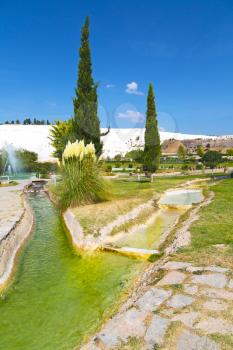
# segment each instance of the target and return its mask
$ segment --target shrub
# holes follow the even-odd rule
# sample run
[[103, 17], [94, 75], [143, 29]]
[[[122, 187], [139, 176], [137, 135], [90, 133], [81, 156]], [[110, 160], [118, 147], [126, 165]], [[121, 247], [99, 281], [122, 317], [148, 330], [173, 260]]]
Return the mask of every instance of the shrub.
[[107, 165], [105, 169], [106, 172], [108, 173], [112, 173], [112, 166], [111, 165]]
[[201, 163], [200, 163], [196, 165], [196, 170], [203, 170], [204, 169], [204, 165]]
[[106, 183], [100, 175], [100, 170], [96, 158], [94, 145], [91, 143], [85, 146], [83, 141], [71, 143], [69, 141], [63, 153], [62, 160], [60, 167], [62, 179], [57, 188], [57, 192], [61, 208], [65, 209], [70, 206], [74, 206], [106, 200], [109, 192], [107, 190]]
[[188, 170], [189, 168], [188, 164], [183, 164], [185, 165], [182, 165], [181, 169], [184, 170]]
[[216, 151], [210, 151], [206, 152], [202, 159], [202, 160], [204, 164], [212, 169], [216, 167], [222, 161], [222, 157], [221, 153], [220, 153]]

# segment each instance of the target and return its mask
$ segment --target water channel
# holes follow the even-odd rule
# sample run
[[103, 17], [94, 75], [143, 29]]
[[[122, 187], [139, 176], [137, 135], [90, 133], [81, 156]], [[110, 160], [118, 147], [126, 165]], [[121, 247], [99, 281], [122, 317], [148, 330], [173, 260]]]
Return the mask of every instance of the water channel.
[[82, 340], [84, 335], [93, 332], [105, 316], [109, 315], [115, 302], [120, 298], [122, 292], [142, 267], [142, 263], [136, 260], [110, 253], [97, 253], [90, 255], [79, 255], [73, 250], [63, 226], [60, 215], [43, 192], [36, 194], [29, 194], [29, 201], [35, 214], [35, 226], [31, 237], [21, 253], [15, 276], [11, 284], [0, 299], [0, 349], [9, 350], [71, 350]]
[[[85, 336], [94, 332], [103, 320], [111, 314], [116, 303], [127, 290], [127, 288], [146, 263], [139, 260], [112, 253], [102, 252], [97, 252], [93, 254], [79, 254], [72, 247], [58, 211], [43, 192], [29, 194], [29, 201], [35, 215], [35, 226], [31, 236], [21, 253], [15, 275], [10, 285], [0, 297], [0, 349], [9, 350], [71, 350], [81, 342]], [[152, 248], [162, 232], [177, 219], [179, 212], [173, 208], [166, 211], [162, 210], [162, 214], [156, 218], [152, 228], [146, 231], [137, 233], [134, 237], [127, 237], [131, 246], [145, 248], [145, 245]], [[195, 192], [193, 196], [189, 193], [188, 198], [181, 200], [184, 195], [181, 191], [178, 196], [178, 203], [189, 205], [198, 202], [203, 198]], [[163, 204], [169, 203], [174, 204], [174, 197], [164, 195]]]

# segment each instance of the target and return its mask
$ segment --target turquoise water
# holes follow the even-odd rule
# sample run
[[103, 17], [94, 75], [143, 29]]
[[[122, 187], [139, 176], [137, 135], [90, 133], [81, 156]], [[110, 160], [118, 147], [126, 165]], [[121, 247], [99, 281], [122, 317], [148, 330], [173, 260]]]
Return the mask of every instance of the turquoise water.
[[134, 277], [143, 266], [141, 262], [125, 257], [108, 253], [98, 253], [91, 255], [79, 255], [72, 248], [65, 232], [58, 212], [43, 193], [30, 194], [29, 201], [35, 213], [35, 227], [32, 235], [22, 252], [14, 279], [0, 299], [0, 349], [9, 350], [63, 350], [72, 349], [80, 343], [85, 335], [93, 333], [100, 324], [104, 317], [110, 314], [114, 305], [120, 298]]
[[16, 174], [10, 175], [10, 180], [16, 180], [14, 181], [21, 180], [27, 180], [33, 178], [37, 177], [36, 176], [36, 173], [18, 173]]

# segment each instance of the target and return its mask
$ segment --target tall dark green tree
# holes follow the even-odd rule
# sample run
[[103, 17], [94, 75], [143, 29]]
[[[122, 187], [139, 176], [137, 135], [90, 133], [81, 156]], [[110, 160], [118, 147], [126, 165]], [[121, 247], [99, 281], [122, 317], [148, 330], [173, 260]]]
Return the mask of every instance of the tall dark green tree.
[[94, 81], [92, 76], [92, 72], [91, 53], [89, 41], [89, 17], [87, 17], [83, 26], [81, 36], [81, 46], [79, 50], [79, 56], [78, 75], [77, 86], [75, 92], [75, 97], [73, 101], [74, 107], [74, 112], [73, 127], [75, 138], [78, 138], [79, 140], [84, 139], [85, 143], [93, 142], [95, 146], [97, 156], [100, 156], [102, 149], [102, 143], [100, 137], [100, 123], [97, 112], [98, 108], [97, 89], [97, 85]]
[[155, 98], [152, 83], [150, 83], [148, 92], [147, 101], [146, 124], [145, 136], [144, 157], [144, 172], [151, 173], [157, 170], [159, 166], [160, 160], [161, 149], [160, 142], [160, 137], [158, 127], [157, 115], [156, 111]]

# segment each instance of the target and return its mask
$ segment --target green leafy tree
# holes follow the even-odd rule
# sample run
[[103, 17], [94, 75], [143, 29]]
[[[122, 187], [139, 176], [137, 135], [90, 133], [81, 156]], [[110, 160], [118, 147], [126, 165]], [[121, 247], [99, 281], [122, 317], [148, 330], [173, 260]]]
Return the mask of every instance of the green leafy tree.
[[25, 118], [25, 120], [23, 122], [24, 125], [31, 125], [32, 123], [30, 118]]
[[181, 144], [178, 149], [177, 154], [179, 158], [180, 159], [184, 160], [187, 154], [187, 151], [185, 147]]
[[6, 160], [6, 156], [4, 151], [2, 150], [0, 150], [0, 175], [2, 175], [4, 171], [4, 168]]
[[202, 158], [204, 155], [204, 149], [202, 145], [198, 145], [196, 151], [197, 155]]
[[20, 150], [16, 150], [16, 157], [18, 161], [18, 165], [21, 171], [30, 172], [30, 171], [34, 171], [35, 169], [38, 158], [38, 157], [37, 153], [23, 149], [18, 149]]
[[221, 153], [220, 153], [216, 151], [207, 151], [204, 155], [202, 159], [202, 160], [204, 164], [212, 169], [214, 169], [218, 164], [222, 162], [222, 157]]
[[152, 84], [150, 82], [148, 92], [147, 101], [146, 124], [145, 136], [144, 157], [143, 163], [144, 165], [144, 171], [148, 173], [152, 173], [158, 169], [160, 161], [161, 148], [160, 141], [160, 137], [158, 128], [157, 113], [156, 114], [155, 98]]
[[91, 53], [89, 41], [89, 17], [87, 17], [84, 25], [82, 29], [81, 40], [81, 46], [79, 52], [78, 78], [77, 83], [77, 87], [75, 91], [76, 96], [73, 101], [74, 107], [74, 114], [73, 129], [75, 137], [73, 137], [80, 140], [84, 140], [86, 144], [93, 142], [95, 146], [97, 156], [101, 156], [103, 145], [100, 138], [101, 135], [100, 130], [100, 123], [97, 112], [98, 108], [97, 93], [97, 85], [94, 81], [92, 76], [92, 72]]
[[56, 124], [51, 127], [50, 134], [49, 138], [54, 149], [53, 156], [58, 158], [60, 160], [62, 159], [62, 155], [67, 143], [73, 139], [73, 124], [71, 119], [70, 119], [66, 121], [57, 121]]
[[233, 149], [229, 149], [226, 151], [226, 155], [229, 156], [233, 156]]
[[135, 161], [141, 164], [143, 163], [143, 161], [144, 151], [140, 149], [136, 149], [138, 150], [133, 150], [128, 152], [125, 154], [125, 158], [130, 158]]

